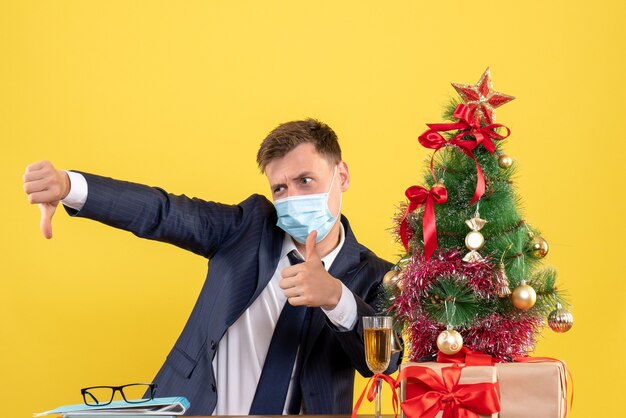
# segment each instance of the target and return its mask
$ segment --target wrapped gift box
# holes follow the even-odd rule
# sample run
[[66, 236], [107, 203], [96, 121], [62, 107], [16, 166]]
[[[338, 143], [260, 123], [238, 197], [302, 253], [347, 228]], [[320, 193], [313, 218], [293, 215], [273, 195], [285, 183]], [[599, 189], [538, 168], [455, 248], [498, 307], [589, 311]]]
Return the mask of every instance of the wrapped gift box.
[[530, 416], [538, 418], [562, 418], [566, 416], [567, 392], [564, 367], [562, 363], [557, 361], [543, 361], [539, 362], [509, 363], [500, 363], [496, 364], [497, 373], [500, 384], [501, 418], [526, 418]]
[[[501, 412], [492, 416], [502, 418], [564, 418], [567, 414], [567, 390], [564, 365], [558, 361], [533, 361], [531, 357], [529, 361], [518, 363], [496, 363], [495, 368], [495, 377], [499, 383]], [[464, 384], [488, 381], [486, 376], [493, 367], [485, 366], [469, 366], [464, 368], [459, 382]], [[417, 363], [410, 362], [401, 365], [401, 369], [406, 367], [417, 366], [427, 367], [439, 372], [444, 367], [449, 367], [451, 363], [437, 363], [433, 362]], [[404, 379], [400, 384], [400, 402], [411, 398], [411, 389]], [[406, 417], [403, 414], [403, 418], [420, 418], [418, 417]]]
[[[493, 383], [497, 382], [497, 373], [495, 367], [491, 366], [474, 366], [470, 367], [462, 367], [460, 378], [458, 382], [459, 385], [469, 385], [481, 383]], [[444, 363], [428, 362], [426, 363], [405, 363], [400, 366], [400, 370], [413, 366], [426, 367], [434, 371], [440, 376], [442, 376], [442, 369], [455, 366], [449, 363]], [[415, 397], [416, 389], [410, 380], [404, 379], [400, 383], [400, 398], [401, 402], [407, 399]], [[418, 418], [420, 417], [407, 415], [402, 409], [402, 418]], [[494, 418], [499, 416], [497, 412], [489, 415], [478, 415], [481, 417], [490, 417]], [[437, 418], [443, 416], [443, 411], [439, 411], [436, 415]]]

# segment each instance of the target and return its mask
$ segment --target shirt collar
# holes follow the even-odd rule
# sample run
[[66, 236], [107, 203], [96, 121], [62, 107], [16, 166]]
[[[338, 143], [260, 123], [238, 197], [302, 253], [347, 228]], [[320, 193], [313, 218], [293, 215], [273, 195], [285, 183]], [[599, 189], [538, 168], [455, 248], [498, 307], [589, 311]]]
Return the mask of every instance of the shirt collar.
[[[343, 224], [339, 221], [340, 227], [340, 240], [338, 245], [328, 254], [321, 259], [327, 271], [329, 270], [331, 266], [344, 244], [345, 240], [345, 230]], [[286, 257], [289, 252], [294, 251], [302, 260], [304, 257], [297, 249], [292, 237], [286, 233], [285, 234], [280, 258], [281, 260]]]

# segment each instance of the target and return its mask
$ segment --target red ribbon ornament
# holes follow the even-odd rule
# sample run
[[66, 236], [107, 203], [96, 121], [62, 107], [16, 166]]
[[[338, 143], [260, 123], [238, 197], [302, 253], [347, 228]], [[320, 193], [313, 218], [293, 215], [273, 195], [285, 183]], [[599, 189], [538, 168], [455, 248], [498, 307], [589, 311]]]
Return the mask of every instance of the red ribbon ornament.
[[[433, 178], [436, 178], [434, 172], [434, 156], [436, 152], [447, 145], [452, 145], [457, 147], [475, 162], [477, 173], [477, 181], [475, 191], [470, 204], [473, 204], [481, 198], [485, 191], [485, 179], [481, 168], [472, 151], [478, 146], [481, 145], [491, 153], [495, 153], [495, 147], [494, 140], [500, 140], [504, 139], [510, 135], [510, 129], [503, 125], [493, 123], [485, 126], [481, 126], [479, 119], [473, 117], [474, 110], [463, 104], [459, 104], [452, 115], [460, 121], [455, 123], [439, 124], [426, 124], [430, 128], [417, 138], [424, 147], [435, 150], [431, 159], [430, 168]], [[448, 141], [438, 132], [452, 131], [450, 130], [461, 130], [458, 134]], [[494, 130], [497, 128], [503, 128], [507, 130], [507, 135], [501, 135]], [[464, 139], [468, 135], [472, 136], [474, 139]]]
[[491, 355], [471, 350], [464, 346], [460, 351], [452, 355], [448, 355], [438, 350], [436, 362], [440, 363], [462, 363], [468, 366], [492, 366], [496, 363], [496, 359]]
[[436, 221], [434, 211], [434, 204], [442, 204], [446, 202], [448, 197], [446, 188], [437, 184], [428, 190], [420, 186], [411, 186], [405, 192], [406, 197], [408, 198], [409, 202], [401, 223], [400, 230], [400, 236], [406, 251], [409, 251], [408, 245], [409, 241], [409, 227], [407, 217], [413, 211], [425, 204], [425, 208], [423, 216], [423, 226], [424, 252], [426, 259], [430, 258], [437, 247]]
[[401, 408], [407, 417], [434, 418], [439, 411], [443, 411], [442, 418], [478, 418], [479, 414], [489, 415], [500, 411], [499, 387], [497, 382], [490, 382], [470, 384], [458, 384], [462, 368], [455, 364], [454, 366], [441, 369], [442, 377], [430, 368], [418, 366], [412, 366], [401, 369], [397, 379], [398, 382], [404, 379], [411, 379], [411, 398], [401, 403]]
[[[367, 393], [367, 398], [371, 403], [375, 398], [376, 394], [378, 385], [376, 383], [378, 379], [381, 379], [387, 383], [391, 387], [392, 395], [392, 403], [395, 416], [397, 417], [398, 413], [398, 405], [399, 403], [397, 393], [396, 391], [397, 383], [392, 377], [384, 374], [376, 374], [370, 378], [359, 398], [356, 403], [352, 413], [351, 418], [357, 418], [358, 410], [361, 404], [366, 393]], [[368, 386], [370, 387], [369, 391], [367, 390]]]

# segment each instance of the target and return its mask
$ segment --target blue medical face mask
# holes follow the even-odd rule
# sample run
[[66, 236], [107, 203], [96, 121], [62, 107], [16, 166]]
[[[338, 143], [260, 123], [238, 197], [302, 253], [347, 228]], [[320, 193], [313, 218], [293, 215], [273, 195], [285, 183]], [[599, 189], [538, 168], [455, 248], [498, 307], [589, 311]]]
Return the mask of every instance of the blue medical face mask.
[[336, 166], [329, 189], [327, 193], [293, 196], [277, 200], [274, 203], [278, 217], [277, 225], [298, 242], [304, 244], [309, 233], [315, 230], [317, 231], [316, 243], [318, 243], [326, 237], [336, 222], [341, 210], [341, 199], [337, 215], [333, 215], [330, 211], [328, 205], [329, 194], [332, 189], [337, 170]]

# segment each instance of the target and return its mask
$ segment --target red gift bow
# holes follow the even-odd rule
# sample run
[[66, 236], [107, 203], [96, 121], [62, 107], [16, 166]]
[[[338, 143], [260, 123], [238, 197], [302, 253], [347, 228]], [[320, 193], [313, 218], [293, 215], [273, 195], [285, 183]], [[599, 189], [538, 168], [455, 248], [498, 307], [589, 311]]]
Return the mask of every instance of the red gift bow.
[[[367, 393], [367, 398], [371, 403], [374, 399], [377, 391], [377, 386], [376, 382], [378, 378], [383, 379], [391, 387], [392, 393], [392, 403], [395, 416], [397, 417], [398, 411], [398, 403], [399, 403], [396, 390], [397, 382], [390, 376], [383, 374], [376, 374], [370, 378], [363, 391], [356, 403], [352, 413], [351, 418], [356, 418], [358, 410], [363, 400], [365, 394]], [[367, 390], [368, 384], [370, 387], [369, 391]]]
[[447, 190], [442, 186], [436, 185], [427, 191], [424, 187], [418, 186], [411, 186], [405, 192], [406, 197], [408, 198], [409, 202], [401, 223], [400, 230], [400, 236], [406, 251], [408, 252], [409, 232], [409, 227], [407, 217], [413, 211], [425, 204], [425, 209], [423, 217], [423, 225], [424, 251], [426, 259], [430, 258], [437, 247], [436, 221], [434, 211], [434, 204], [442, 204], [446, 202], [448, 197]]
[[497, 382], [490, 382], [459, 385], [462, 367], [456, 364], [454, 366], [441, 369], [442, 378], [434, 371], [427, 367], [417, 366], [410, 366], [402, 369], [397, 379], [398, 383], [404, 379], [413, 379], [411, 383], [412, 390], [415, 395], [401, 403], [402, 410], [407, 417], [433, 418], [439, 411], [443, 410], [443, 418], [478, 418], [479, 414], [486, 415], [493, 414], [500, 411], [500, 390]]
[[486, 415], [495, 413], [500, 411], [499, 386], [497, 382], [466, 384], [458, 384], [462, 368], [455, 364], [454, 366], [441, 368], [442, 378], [430, 368], [419, 366], [410, 366], [402, 369], [398, 376], [397, 381], [412, 379], [412, 390], [416, 395], [401, 403], [402, 410], [407, 417], [434, 418], [439, 411], [443, 410], [443, 418], [478, 418], [480, 414]]
[[[434, 156], [438, 150], [447, 145], [453, 145], [457, 147], [475, 162], [477, 171], [477, 181], [475, 191], [470, 204], [473, 204], [481, 198], [485, 191], [485, 182], [483, 172], [473, 153], [474, 148], [482, 144], [492, 155], [495, 151], [495, 145], [493, 140], [500, 140], [504, 139], [510, 135], [510, 129], [504, 125], [498, 124], [490, 124], [485, 126], [481, 126], [480, 121], [473, 117], [473, 110], [469, 107], [463, 104], [459, 104], [452, 115], [460, 121], [455, 123], [441, 124], [426, 124], [430, 129], [421, 134], [418, 139], [423, 146], [435, 150], [431, 158], [430, 168], [433, 178], [436, 178], [434, 172]], [[449, 130], [462, 130], [455, 137], [447, 141], [439, 132], [451, 131]], [[499, 134], [494, 130], [501, 127], [507, 130], [506, 136]], [[466, 135], [471, 135], [474, 139], [464, 139]]]

